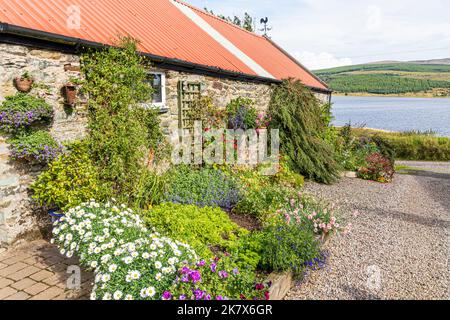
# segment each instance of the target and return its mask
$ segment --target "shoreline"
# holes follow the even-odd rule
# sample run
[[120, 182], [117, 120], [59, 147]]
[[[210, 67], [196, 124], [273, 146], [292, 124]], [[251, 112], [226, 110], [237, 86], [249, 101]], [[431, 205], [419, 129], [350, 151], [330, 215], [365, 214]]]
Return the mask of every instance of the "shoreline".
[[450, 96], [437, 96], [417, 95], [381, 95], [375, 94], [357, 93], [345, 94], [332, 92], [332, 96], [343, 97], [369, 97], [390, 98], [411, 98], [432, 99], [450, 99]]

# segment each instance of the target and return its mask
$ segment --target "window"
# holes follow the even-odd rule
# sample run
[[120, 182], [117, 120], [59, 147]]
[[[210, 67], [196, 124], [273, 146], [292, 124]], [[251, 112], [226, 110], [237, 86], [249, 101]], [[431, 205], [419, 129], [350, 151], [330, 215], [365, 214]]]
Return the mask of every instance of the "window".
[[161, 72], [151, 72], [148, 76], [148, 82], [150, 83], [154, 90], [151, 100], [151, 103], [150, 101], [146, 103], [146, 105], [151, 106], [157, 107], [163, 109], [167, 108], [166, 107], [166, 97], [165, 78], [165, 74]]

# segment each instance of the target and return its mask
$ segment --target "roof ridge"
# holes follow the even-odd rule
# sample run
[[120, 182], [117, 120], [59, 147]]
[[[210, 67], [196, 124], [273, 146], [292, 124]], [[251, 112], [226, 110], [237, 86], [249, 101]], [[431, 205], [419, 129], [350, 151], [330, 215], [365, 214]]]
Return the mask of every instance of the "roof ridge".
[[258, 34], [254, 32], [249, 31], [245, 29], [244, 28], [230, 22], [206, 11], [196, 7], [182, 0], [173, 0], [192, 9], [193, 10], [198, 11], [207, 15], [215, 19], [225, 23], [235, 28], [245, 32], [249, 34], [258, 38], [264, 38], [263, 36]]

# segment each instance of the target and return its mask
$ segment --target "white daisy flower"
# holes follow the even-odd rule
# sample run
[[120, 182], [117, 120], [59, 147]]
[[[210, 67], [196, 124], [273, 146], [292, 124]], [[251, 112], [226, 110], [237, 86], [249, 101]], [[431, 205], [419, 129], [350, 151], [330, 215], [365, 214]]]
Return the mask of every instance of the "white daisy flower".
[[156, 291], [154, 287], [150, 287], [146, 289], [146, 295], [149, 297], [153, 297], [156, 293]]
[[112, 296], [110, 293], [105, 293], [104, 297], [103, 295], [103, 300], [111, 300]]
[[155, 263], [155, 268], [157, 269], [161, 269], [162, 265], [162, 263], [158, 261], [156, 262]]
[[125, 300], [130, 301], [134, 300], [133, 296], [128, 294], [128, 295], [125, 296]]
[[162, 273], [157, 273], [159, 274], [156, 274], [155, 278], [157, 281], [161, 281], [163, 276]]
[[123, 262], [128, 265], [132, 263], [133, 262], [133, 258], [131, 257], [127, 257], [121, 260], [125, 261]]
[[141, 298], [142, 298], [144, 299], [148, 297], [147, 293], [147, 289], [145, 288], [141, 290], [140, 293]]
[[113, 296], [114, 300], [119, 300], [123, 297], [123, 293], [122, 292], [118, 290], [118, 291], [115, 292]]
[[108, 270], [112, 273], [116, 271], [118, 267], [117, 266], [116, 264], [111, 264], [113, 265], [110, 265]]
[[103, 283], [104, 283], [108, 282], [111, 278], [112, 277], [108, 274], [104, 274], [102, 277], [102, 279], [101, 279]]

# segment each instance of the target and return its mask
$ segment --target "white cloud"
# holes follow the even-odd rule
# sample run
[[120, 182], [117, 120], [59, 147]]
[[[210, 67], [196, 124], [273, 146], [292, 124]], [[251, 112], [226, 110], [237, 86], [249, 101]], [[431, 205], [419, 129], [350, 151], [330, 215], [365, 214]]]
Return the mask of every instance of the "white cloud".
[[349, 58], [336, 58], [333, 54], [325, 52], [319, 53], [315, 53], [307, 51], [302, 51], [304, 52], [298, 53], [298, 52], [293, 55], [310, 70], [316, 70], [329, 68], [350, 65], [352, 64], [352, 60]]
[[295, 54], [305, 64], [312, 68], [334, 66], [350, 62], [339, 57], [350, 58], [353, 63], [362, 63], [383, 60], [415, 60], [450, 57], [450, 23], [449, 18], [450, 0], [372, 0], [368, 1], [352, 0], [341, 1], [331, 0], [254, 0], [187, 0], [195, 5], [202, 7], [207, 6], [215, 11], [229, 15], [240, 14], [248, 10], [258, 21], [262, 17], [269, 17], [269, 24], [273, 28], [270, 34], [273, 40], [289, 52]]

